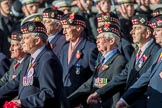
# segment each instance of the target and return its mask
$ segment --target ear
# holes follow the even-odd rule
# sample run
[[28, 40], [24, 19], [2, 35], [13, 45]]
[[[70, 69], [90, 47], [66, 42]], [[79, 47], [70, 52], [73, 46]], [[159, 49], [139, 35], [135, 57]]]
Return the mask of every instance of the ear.
[[35, 45], [36, 45], [40, 44], [41, 40], [41, 38], [39, 36], [34, 39]]
[[110, 45], [111, 45], [115, 44], [115, 40], [116, 42], [115, 38], [113, 38], [108, 41], [110, 41]]
[[150, 38], [151, 32], [148, 28], [147, 30], [146, 34], [146, 38]]
[[81, 33], [84, 29], [82, 26], [78, 25], [77, 24], [76, 29], [77, 31], [81, 31]]

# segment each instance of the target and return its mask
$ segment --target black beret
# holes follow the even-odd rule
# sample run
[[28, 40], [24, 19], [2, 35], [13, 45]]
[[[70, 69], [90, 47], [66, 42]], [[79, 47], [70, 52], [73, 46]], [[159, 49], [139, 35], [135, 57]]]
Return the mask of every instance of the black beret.
[[162, 28], [162, 15], [157, 15], [159, 16], [153, 17], [150, 21], [149, 26], [151, 26], [153, 28]]
[[120, 36], [120, 31], [119, 27], [113, 24], [105, 23], [105, 24], [97, 29], [98, 34], [105, 32], [110, 32], [115, 34], [120, 37], [121, 35]]
[[61, 20], [61, 24], [64, 25], [80, 25], [85, 28], [86, 28], [86, 22], [85, 18], [79, 15], [74, 14], [76, 13], [70, 13], [72, 14], [68, 14], [64, 16]]
[[41, 33], [46, 34], [46, 29], [44, 25], [40, 22], [29, 21], [25, 23], [21, 26], [21, 30], [22, 34], [31, 33]]
[[11, 36], [11, 40], [14, 40], [21, 41], [21, 31], [20, 30], [16, 30], [12, 32]]
[[43, 12], [42, 16], [44, 17], [42, 18], [50, 18], [60, 20], [64, 14], [63, 12], [58, 10], [57, 7], [52, 7], [54, 8], [46, 8]]
[[109, 13], [105, 13], [97, 14], [97, 21], [100, 22], [108, 22], [113, 23], [119, 25], [121, 25], [119, 23], [119, 19], [117, 15], [111, 12]]
[[149, 26], [148, 23], [149, 25], [149, 20], [147, 16], [148, 15], [142, 14], [137, 15], [133, 16], [131, 20], [133, 25], [140, 25]]

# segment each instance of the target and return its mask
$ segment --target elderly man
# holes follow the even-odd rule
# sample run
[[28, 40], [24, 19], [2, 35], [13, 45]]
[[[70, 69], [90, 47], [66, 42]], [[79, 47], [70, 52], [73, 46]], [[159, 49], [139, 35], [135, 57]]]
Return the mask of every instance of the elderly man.
[[23, 52], [22, 47], [20, 43], [21, 39], [21, 32], [19, 31], [14, 31], [13, 33], [12, 31], [11, 38], [11, 42], [10, 49], [11, 55], [11, 59], [13, 59], [13, 61], [10, 67], [10, 70], [4, 74], [2, 78], [0, 78], [0, 86], [2, 86], [7, 82], [15, 78], [16, 78], [16, 77], [20, 72], [22, 69], [24, 62], [27, 58], [27, 54]]
[[[8, 72], [5, 73], [2, 77], [1, 79], [0, 77], [0, 87], [7, 83], [9, 81], [10, 81], [18, 76], [21, 71], [24, 64], [27, 59], [27, 54], [22, 51], [22, 48], [20, 43], [21, 37], [21, 33], [19, 30], [17, 31], [12, 32], [11, 39], [11, 45], [10, 47], [11, 57], [13, 60], [13, 61]], [[18, 90], [13, 90], [11, 93], [6, 96], [3, 100], [1, 98], [0, 103], [1, 108], [2, 106], [4, 102], [4, 101], [13, 99], [15, 97], [18, 95]]]
[[[10, 102], [9, 103], [13, 103], [17, 107], [39, 107], [48, 108], [52, 106], [54, 106], [57, 108], [61, 107], [60, 106], [60, 96], [62, 93], [62, 68], [59, 61], [52, 51], [46, 45], [47, 36], [46, 33], [46, 29], [44, 25], [40, 22], [33, 22], [29, 21], [22, 25], [21, 29], [22, 33], [22, 38], [21, 42], [22, 46], [24, 52], [31, 54], [30, 60], [26, 63], [25, 63], [21, 73], [20, 73], [19, 77], [17, 77], [0, 88], [1, 93], [0, 95], [2, 96], [10, 92], [16, 88], [18, 87], [19, 88], [18, 95], [17, 99]], [[8, 103], [7, 103], [4, 105], [8, 105]]]
[[[135, 50], [132, 55], [130, 60], [127, 64], [124, 70], [122, 70], [121, 74], [117, 76], [112, 80], [105, 86], [97, 90], [92, 94], [89, 96], [87, 102], [90, 103], [96, 103], [99, 99], [103, 100], [108, 98], [112, 96], [114, 93], [124, 90], [122, 89], [126, 90], [127, 89], [136, 82], [141, 75], [146, 72], [147, 69], [151, 66], [152, 62], [151, 63], [152, 58], [154, 55], [159, 49], [159, 45], [157, 45], [154, 41], [152, 34], [152, 30], [148, 25], [148, 20], [146, 16], [142, 14], [143, 15], [138, 15], [133, 17], [132, 19], [133, 27], [131, 31], [131, 34], [133, 38], [133, 42], [138, 45], [138, 50]], [[144, 108], [145, 106], [145, 96], [141, 95], [137, 101], [131, 106], [129, 107], [136, 108]]]
[[[111, 12], [109, 13], [103, 13], [97, 14], [97, 19], [98, 27], [102, 26], [103, 25], [105, 24], [103, 23], [109, 23], [117, 25], [115, 26], [120, 26], [119, 19], [117, 15]], [[128, 61], [129, 61], [134, 50], [134, 49], [130, 42], [124, 38], [123, 39], [123, 35], [121, 35], [121, 39], [118, 46], [120, 52], [124, 55], [127, 60]]]
[[[118, 27], [114, 25], [110, 24], [105, 24], [105, 25], [98, 28], [98, 32], [99, 34], [96, 41], [98, 50], [100, 53], [98, 57], [98, 62], [96, 65], [96, 70], [94, 74], [88, 81], [83, 84], [70, 96], [68, 98], [72, 106], [73, 106], [80, 103], [80, 102], [84, 100], [84, 103], [89, 94], [104, 86], [110, 82], [113, 78], [114, 76], [118, 75], [125, 66], [126, 62], [126, 61], [123, 55], [121, 55], [117, 48], [118, 45], [120, 40], [120, 31]], [[112, 102], [112, 98], [111, 98], [104, 101], [103, 102], [93, 106], [94, 105], [90, 105], [90, 108], [111, 108]], [[102, 59], [103, 57], [104, 59], [104, 60]], [[118, 95], [117, 93], [116, 96]], [[119, 97], [118, 98], [119, 100]]]
[[95, 43], [91, 42], [88, 38], [85, 31], [86, 27], [86, 23], [84, 18], [81, 16], [74, 13], [64, 16], [61, 22], [63, 26], [63, 34], [65, 34], [66, 41], [69, 41], [69, 43], [67, 44], [61, 49], [62, 51], [60, 55], [60, 60], [62, 64], [63, 70], [63, 81], [65, 89], [67, 96], [69, 95], [81, 85], [91, 77], [95, 70], [95, 65], [97, 57], [97, 53], [98, 53]]
[[[144, 73], [138, 81], [126, 91], [118, 103], [117, 102], [116, 108], [121, 108], [130, 106], [134, 101], [138, 99], [139, 96], [144, 94], [146, 91], [147, 101], [146, 108], [161, 108], [162, 104], [162, 86], [160, 86], [162, 82], [162, 49], [161, 49], [155, 54], [154, 55], [154, 61], [153, 59], [152, 64], [150, 67], [147, 71], [148, 72]], [[161, 15], [156, 17], [151, 20], [151, 25], [154, 29], [154, 33], [156, 42], [157, 43], [162, 47], [162, 17]], [[143, 108], [145, 108], [144, 106]]]
[[60, 21], [61, 17], [62, 19], [63, 14], [64, 13], [58, 10], [56, 9], [58, 8], [54, 7], [52, 8], [46, 8], [43, 12], [42, 17], [43, 15], [43, 21], [42, 21], [45, 26], [47, 30], [48, 41], [50, 45], [50, 46], [53, 51], [58, 57], [60, 56], [60, 52], [62, 48], [66, 42], [65, 37], [62, 33], [62, 27]]

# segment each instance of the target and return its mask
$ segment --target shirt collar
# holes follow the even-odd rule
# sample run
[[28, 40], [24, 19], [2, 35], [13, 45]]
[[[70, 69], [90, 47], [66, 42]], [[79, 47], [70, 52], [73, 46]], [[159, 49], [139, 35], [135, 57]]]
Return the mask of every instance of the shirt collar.
[[141, 56], [145, 50], [153, 43], [153, 39], [152, 39], [146, 43], [140, 50], [142, 51], [142, 53]]
[[110, 51], [104, 56], [105, 59], [103, 63], [104, 64], [105, 64], [107, 60], [111, 58], [117, 51], [117, 49], [114, 49]]
[[48, 42], [51, 42], [52, 40], [53, 39], [57, 36], [59, 32], [58, 32], [53, 35], [49, 37], [48, 38]]
[[39, 54], [45, 47], [45, 45], [44, 45], [38, 49], [32, 54], [31, 55], [31, 56], [33, 59], [34, 62], [36, 58]]

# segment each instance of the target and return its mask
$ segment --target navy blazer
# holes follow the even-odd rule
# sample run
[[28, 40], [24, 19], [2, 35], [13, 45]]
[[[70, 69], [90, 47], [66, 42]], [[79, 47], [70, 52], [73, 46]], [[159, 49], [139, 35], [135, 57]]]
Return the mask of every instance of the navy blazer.
[[[66, 93], [67, 93], [67, 97], [69, 95], [75, 90], [83, 83], [88, 80], [93, 73], [94, 73], [95, 69], [95, 65], [97, 57], [98, 52], [95, 44], [91, 42], [86, 38], [83, 37], [79, 44], [75, 49], [73, 52], [70, 63], [68, 65], [68, 53], [69, 43], [64, 46], [61, 53], [60, 59], [63, 69], [63, 81]], [[76, 55], [79, 50], [80, 57], [78, 58], [77, 59]]]
[[50, 45], [51, 48], [58, 58], [60, 55], [60, 54], [62, 47], [66, 44], [66, 40], [64, 34], [63, 36], [60, 32], [51, 40]]
[[23, 68], [21, 74], [20, 72], [20, 76], [12, 80], [5, 85], [0, 88], [0, 91], [2, 91], [0, 95], [1, 97], [6, 94], [10, 92], [18, 87], [18, 97], [16, 98], [20, 99], [22, 107], [31, 107], [29, 108], [35, 107], [33, 108], [37, 107], [42, 108], [40, 107], [46, 108], [50, 108], [48, 107], [55, 106], [56, 108], [60, 108], [60, 104], [61, 100], [60, 99], [60, 95], [61, 95], [63, 90], [62, 77], [62, 69], [61, 65], [59, 61], [52, 51], [47, 47], [44, 48], [38, 56], [35, 61], [34, 71], [33, 78], [33, 84], [29, 86], [27, 86], [23, 85], [23, 78], [27, 75], [27, 71], [29, 62], [29, 59], [26, 63]]
[[0, 78], [9, 70], [11, 63], [11, 61], [2, 53], [0, 53]]
[[162, 52], [162, 49], [160, 49], [155, 56], [154, 59], [153, 63], [147, 71], [147, 72], [143, 74], [137, 82], [127, 90], [122, 97], [130, 106], [136, 99], [138, 99], [139, 96], [144, 94], [146, 91], [147, 101], [147, 108], [161, 108], [162, 104], [162, 85], [161, 87], [162, 79], [162, 59], [159, 63], [158, 60], [159, 56]]
[[127, 64], [124, 70], [122, 70], [121, 74], [120, 74], [110, 81], [107, 85], [100, 89], [99, 89], [96, 91], [103, 99], [106, 98], [110, 97], [115, 93], [124, 89], [127, 89], [128, 88], [135, 83], [142, 74], [146, 72], [146, 70], [150, 67], [152, 63], [151, 61], [155, 54], [159, 49], [160, 48], [159, 45], [158, 45], [154, 42], [144, 51], [143, 56], [144, 54], [147, 58], [142, 64], [142, 66], [140, 68], [135, 65], [136, 60], [134, 59], [136, 59], [136, 55], [137, 51], [134, 51], [134, 52], [130, 60]]
[[[109, 83], [113, 78], [114, 77], [119, 74], [120, 74], [121, 70], [125, 67], [126, 61], [125, 57], [118, 52], [114, 54], [111, 58], [106, 61], [106, 62], [103, 66], [99, 66], [99, 70], [97, 65], [96, 70], [96, 71], [94, 75], [88, 80], [83, 84], [74, 92], [68, 97], [69, 101], [71, 104], [71, 106], [75, 106], [75, 105], [80, 103], [86, 100], [89, 95], [95, 91], [100, 88], [95, 85], [95, 80], [93, 79], [100, 78], [101, 78], [101, 81], [104, 77], [104, 80], [108, 80], [106, 82]], [[111, 107], [112, 101], [113, 100], [109, 99], [105, 101], [104, 100], [102, 104], [94, 105], [97, 107], [95, 108], [100, 108], [102, 106], [104, 108], [104, 107], [108, 108]], [[104, 65], [107, 65], [109, 67], [105, 69], [103, 69], [103, 68]], [[120, 98], [116, 99], [118, 94], [117, 94], [115, 98], [114, 96], [114, 102]], [[105, 83], [102, 85], [105, 86], [103, 85], [107, 83]], [[82, 98], [87, 97], [84, 99]]]

